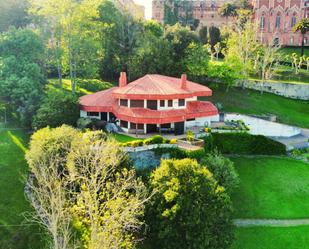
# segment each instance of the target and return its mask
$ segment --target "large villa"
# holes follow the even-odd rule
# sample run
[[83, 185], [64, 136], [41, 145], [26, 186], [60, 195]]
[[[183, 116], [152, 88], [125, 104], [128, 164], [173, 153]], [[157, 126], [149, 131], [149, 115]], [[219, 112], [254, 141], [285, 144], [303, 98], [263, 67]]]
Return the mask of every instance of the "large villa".
[[210, 125], [211, 121], [218, 121], [219, 117], [217, 108], [210, 101], [199, 101], [197, 97], [212, 95], [212, 90], [205, 86], [187, 80], [187, 76], [183, 74], [180, 79], [156, 74], [154, 75], [148, 74], [130, 83], [127, 83], [126, 73], [122, 72], [119, 79], [119, 86], [106, 90], [83, 96], [80, 99], [80, 117], [93, 118], [109, 122], [113, 122], [120, 126], [123, 131], [127, 133], [138, 134], [145, 134], [157, 132], [172, 132], [176, 135], [183, 134], [186, 130], [196, 126], [206, 126]]

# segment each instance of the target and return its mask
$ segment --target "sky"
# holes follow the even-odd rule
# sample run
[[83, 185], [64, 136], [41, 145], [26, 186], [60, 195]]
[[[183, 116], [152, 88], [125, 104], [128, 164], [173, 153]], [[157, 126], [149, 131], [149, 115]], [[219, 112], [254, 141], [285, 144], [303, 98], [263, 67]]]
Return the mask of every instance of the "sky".
[[145, 6], [145, 15], [146, 19], [151, 19], [152, 12], [151, 14], [152, 6], [152, 0], [134, 0], [135, 3]]

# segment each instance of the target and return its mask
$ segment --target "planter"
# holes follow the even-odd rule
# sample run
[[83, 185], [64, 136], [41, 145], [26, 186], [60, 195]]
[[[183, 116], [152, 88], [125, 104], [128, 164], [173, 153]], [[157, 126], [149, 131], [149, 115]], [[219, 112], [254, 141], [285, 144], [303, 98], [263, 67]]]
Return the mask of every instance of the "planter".
[[204, 140], [195, 138], [193, 140], [189, 141], [185, 138], [181, 138], [183, 139], [178, 139], [177, 142], [179, 144], [188, 144], [196, 146], [203, 147], [204, 145]]

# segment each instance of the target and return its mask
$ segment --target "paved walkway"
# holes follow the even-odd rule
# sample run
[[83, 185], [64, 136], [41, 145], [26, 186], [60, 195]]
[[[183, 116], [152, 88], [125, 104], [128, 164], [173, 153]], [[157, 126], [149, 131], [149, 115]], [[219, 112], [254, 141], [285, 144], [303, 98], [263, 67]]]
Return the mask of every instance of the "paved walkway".
[[244, 227], [261, 226], [280, 227], [289, 227], [303, 225], [309, 225], [309, 218], [307, 219], [236, 219], [234, 220], [234, 224], [238, 227]]

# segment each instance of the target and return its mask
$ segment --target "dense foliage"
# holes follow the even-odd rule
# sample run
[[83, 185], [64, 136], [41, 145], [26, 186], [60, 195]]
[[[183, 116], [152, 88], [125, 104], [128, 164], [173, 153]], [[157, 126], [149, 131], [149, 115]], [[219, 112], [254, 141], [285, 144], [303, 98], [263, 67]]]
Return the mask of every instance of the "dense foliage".
[[213, 133], [213, 146], [218, 149], [221, 153], [228, 154], [238, 154], [261, 155], [282, 155], [286, 154], [286, 149], [285, 145], [264, 136], [260, 135], [251, 135], [247, 133]]
[[79, 107], [78, 100], [77, 96], [71, 93], [56, 89], [48, 91], [47, 95], [44, 99], [33, 120], [32, 125], [33, 128], [36, 129], [42, 128], [47, 126], [54, 127], [61, 126], [59, 125], [65, 124], [69, 125], [76, 126], [76, 122], [79, 116]]
[[49, 241], [53, 248], [70, 248], [77, 243], [82, 244], [86, 248], [98, 249], [121, 248], [132, 248], [136, 242], [135, 238], [143, 221], [144, 204], [147, 199], [147, 191], [141, 180], [136, 177], [134, 169], [128, 167], [126, 154], [122, 150], [117, 142], [112, 139], [108, 139], [105, 134], [99, 131], [82, 133], [66, 125], [53, 129], [48, 127], [40, 130], [33, 134], [30, 144], [30, 148], [26, 156], [33, 177], [29, 181], [28, 188], [32, 191], [30, 200], [37, 212], [37, 219], [46, 229], [50, 237]]
[[216, 150], [215, 152], [208, 154], [202, 159], [201, 164], [207, 167], [213, 175], [213, 177], [217, 180], [219, 184], [225, 188], [228, 194], [231, 194], [239, 184], [239, 177], [234, 167], [234, 163], [229, 159], [228, 158], [223, 156], [219, 153]]
[[184, 248], [200, 249], [209, 248], [228, 248], [232, 241], [233, 235], [233, 227], [231, 217], [231, 202], [229, 197], [225, 192], [224, 188], [218, 185], [207, 168], [200, 166], [195, 160], [187, 159], [181, 160], [163, 160], [160, 167], [155, 170], [151, 175], [150, 184], [155, 193], [148, 211], [148, 223], [155, 248], [167, 248], [165, 249]]
[[45, 80], [42, 67], [42, 59], [44, 52], [43, 42], [33, 31], [26, 29], [17, 29], [13, 28], [8, 31], [0, 34], [0, 98], [4, 99], [8, 109], [17, 113], [21, 124], [25, 126], [30, 126], [33, 117], [44, 95], [44, 90]]

